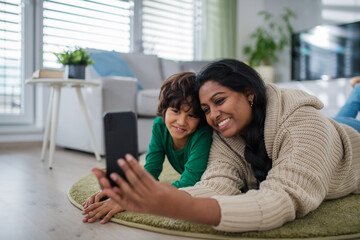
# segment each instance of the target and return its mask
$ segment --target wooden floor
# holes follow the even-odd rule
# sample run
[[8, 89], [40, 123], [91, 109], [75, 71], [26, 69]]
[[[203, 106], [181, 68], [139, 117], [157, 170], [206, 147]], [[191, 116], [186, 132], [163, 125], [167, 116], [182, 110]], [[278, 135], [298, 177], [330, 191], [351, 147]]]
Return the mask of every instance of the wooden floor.
[[158, 239], [192, 239], [156, 233], [123, 226], [113, 223], [102, 224], [98, 222], [91, 224], [82, 222], [83, 217], [78, 209], [71, 204], [67, 197], [68, 190], [73, 183], [81, 177], [88, 174], [93, 166], [104, 167], [104, 159], [100, 162], [96, 162], [95, 157], [91, 154], [57, 148], [54, 156], [53, 169], [49, 170], [47, 162], [40, 162], [41, 143], [0, 143], [0, 239], [32, 239], [36, 240], [49, 239], [130, 239]]

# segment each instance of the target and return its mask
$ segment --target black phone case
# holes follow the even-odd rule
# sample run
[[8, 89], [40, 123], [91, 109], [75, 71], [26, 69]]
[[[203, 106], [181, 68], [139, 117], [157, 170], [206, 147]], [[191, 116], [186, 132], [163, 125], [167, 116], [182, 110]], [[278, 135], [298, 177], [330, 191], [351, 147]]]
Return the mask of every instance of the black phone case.
[[124, 111], [120, 112], [109, 112], [104, 114], [104, 131], [106, 163], [106, 169], [107, 167], [106, 175], [110, 182], [113, 187], [117, 185], [109, 178], [110, 174], [114, 172], [117, 173], [126, 180], [127, 180], [124, 173], [120, 167], [119, 167], [117, 162], [120, 158], [124, 158], [126, 153], [132, 154], [138, 160], [137, 123], [137, 118], [134, 112], [128, 111]]

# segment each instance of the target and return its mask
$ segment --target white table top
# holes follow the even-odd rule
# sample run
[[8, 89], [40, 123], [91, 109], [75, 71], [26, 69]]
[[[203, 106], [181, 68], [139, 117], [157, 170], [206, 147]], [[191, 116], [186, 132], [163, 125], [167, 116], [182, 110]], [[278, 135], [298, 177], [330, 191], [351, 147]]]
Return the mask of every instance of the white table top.
[[34, 84], [41, 83], [53, 85], [68, 85], [68, 84], [72, 86], [86, 86], [84, 85], [91, 86], [99, 86], [100, 84], [99, 82], [91, 81], [80, 79], [66, 79], [48, 78], [29, 78], [31, 79], [26, 79], [25, 82], [27, 84]]

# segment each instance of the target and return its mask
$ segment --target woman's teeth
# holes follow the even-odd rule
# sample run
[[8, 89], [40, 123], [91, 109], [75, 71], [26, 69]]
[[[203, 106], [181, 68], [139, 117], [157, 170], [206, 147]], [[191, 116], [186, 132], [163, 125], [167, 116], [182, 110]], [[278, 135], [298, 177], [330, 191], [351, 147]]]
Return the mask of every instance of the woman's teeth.
[[228, 118], [218, 124], [219, 128], [220, 127], [224, 125], [230, 121], [230, 118]]

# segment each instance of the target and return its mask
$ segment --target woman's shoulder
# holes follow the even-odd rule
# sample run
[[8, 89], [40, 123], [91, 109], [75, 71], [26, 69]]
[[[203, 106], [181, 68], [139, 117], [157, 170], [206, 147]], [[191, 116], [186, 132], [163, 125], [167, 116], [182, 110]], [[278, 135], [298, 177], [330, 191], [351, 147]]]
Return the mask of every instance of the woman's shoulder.
[[244, 138], [239, 135], [238, 135], [228, 138], [223, 137], [220, 133], [219, 133], [215, 131], [213, 133], [213, 142], [212, 146], [214, 150], [214, 151], [219, 152], [228, 153], [232, 152], [237, 154], [235, 155], [238, 155], [243, 156], [246, 143], [244, 139]]

